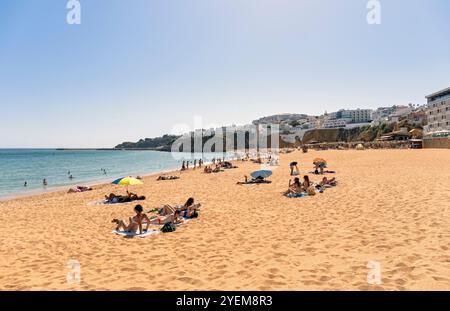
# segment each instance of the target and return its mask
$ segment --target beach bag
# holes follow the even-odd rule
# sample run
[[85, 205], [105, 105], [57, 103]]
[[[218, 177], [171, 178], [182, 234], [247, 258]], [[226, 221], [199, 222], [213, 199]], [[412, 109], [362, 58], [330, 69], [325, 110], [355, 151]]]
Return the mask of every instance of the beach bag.
[[315, 195], [316, 193], [314, 186], [310, 186], [307, 190], [308, 195]]
[[173, 223], [172, 222], [164, 224], [162, 228], [161, 227], [161, 231], [165, 233], [168, 232], [174, 232], [176, 229], [176, 225]]

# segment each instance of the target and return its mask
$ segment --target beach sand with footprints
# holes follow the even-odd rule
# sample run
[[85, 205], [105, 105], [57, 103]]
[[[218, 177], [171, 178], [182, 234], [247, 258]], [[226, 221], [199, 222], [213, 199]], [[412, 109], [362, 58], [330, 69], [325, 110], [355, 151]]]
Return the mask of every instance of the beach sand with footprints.
[[[130, 187], [132, 191], [147, 197], [142, 203], [145, 211], [166, 203], [183, 204], [189, 196], [202, 203], [200, 217], [178, 227], [176, 231], [143, 238], [128, 239], [112, 233], [114, 226], [110, 221], [114, 218], [128, 219], [132, 215], [134, 203], [119, 205], [97, 205], [88, 203], [100, 200], [109, 192], [124, 193], [126, 188], [109, 184], [95, 186], [93, 191], [69, 194], [61, 191], [0, 202], [0, 236], [0, 290], [450, 290], [450, 150], [416, 150], [310, 151], [305, 154], [299, 151], [281, 155], [280, 167], [272, 169], [271, 184], [245, 186], [235, 185], [245, 175], [262, 167], [250, 162], [235, 162], [240, 167], [215, 174], [205, 174], [199, 169], [181, 173], [181, 180], [157, 181], [155, 175], [144, 177], [144, 185]], [[282, 195], [289, 182], [289, 162], [298, 161], [302, 176], [312, 169], [312, 160], [316, 157], [326, 158], [329, 168], [338, 172], [329, 175], [337, 178], [338, 186], [316, 195], [302, 198], [288, 198]], [[80, 284], [67, 281], [70, 259], [80, 263]], [[379, 262], [381, 284], [368, 284], [371, 269], [370, 262]], [[309, 174], [311, 180], [318, 182], [321, 177]]]

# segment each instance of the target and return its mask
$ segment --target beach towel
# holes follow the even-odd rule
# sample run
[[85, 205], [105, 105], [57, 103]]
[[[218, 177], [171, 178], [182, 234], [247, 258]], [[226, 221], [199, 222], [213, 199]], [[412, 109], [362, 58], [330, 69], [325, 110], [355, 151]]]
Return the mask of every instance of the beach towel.
[[149, 229], [149, 230], [140, 234], [139, 234], [136, 232], [123, 231], [115, 230], [111, 231], [116, 234], [128, 237], [144, 237], [152, 235], [156, 235], [160, 233], [162, 231], [158, 230]]
[[109, 202], [106, 200], [99, 200], [101, 201], [96, 201], [88, 202], [87, 204], [88, 206], [93, 205], [117, 205], [126, 204], [135, 203], [134, 201], [128, 202], [121, 202], [113, 203]]
[[299, 193], [293, 194], [295, 193], [290, 193], [286, 195], [287, 197], [292, 198], [299, 198], [307, 196], [307, 194], [305, 193]]

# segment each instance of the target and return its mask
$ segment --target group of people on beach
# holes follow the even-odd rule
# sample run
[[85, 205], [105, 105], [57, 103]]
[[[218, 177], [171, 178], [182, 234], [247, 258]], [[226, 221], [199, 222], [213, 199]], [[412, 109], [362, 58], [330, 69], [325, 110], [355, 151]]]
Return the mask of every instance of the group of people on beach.
[[[195, 159], [192, 161], [186, 161], [186, 160], [182, 162], [181, 172], [182, 171], [189, 170], [189, 164], [192, 163], [193, 165], [193, 167], [194, 171], [197, 167], [200, 168], [201, 168], [203, 164], [204, 164], [203, 159], [198, 159], [200, 160]], [[197, 164], [198, 162], [198, 166]]]
[[145, 213], [144, 213], [142, 205], [138, 204], [134, 208], [136, 215], [132, 217], [129, 217], [129, 221], [127, 225], [123, 220], [115, 219], [111, 221], [117, 225], [116, 229], [117, 231], [122, 230], [126, 232], [135, 232], [139, 234], [146, 233], [151, 225], [162, 225], [163, 227], [169, 224], [174, 225], [182, 223], [187, 219], [198, 218], [198, 212], [201, 206], [201, 203], [194, 204], [194, 198], [190, 197], [183, 205], [179, 205], [174, 207], [168, 204], [158, 208], [148, 211], [148, 213], [153, 213], [150, 217]]
[[[304, 175], [302, 182], [299, 177], [295, 177], [294, 180], [290, 179], [289, 181], [288, 190], [284, 194], [289, 197], [294, 197], [306, 195], [315, 195], [317, 191], [321, 193], [327, 188], [332, 187], [337, 185], [337, 181], [335, 177], [328, 179], [325, 175], [319, 183], [313, 183], [310, 179], [308, 175]], [[313, 173], [317, 175], [322, 175], [326, 173], [335, 173], [334, 171], [326, 170], [325, 172], [326, 165], [326, 161], [322, 159], [317, 159], [313, 161], [314, 169]], [[290, 168], [290, 176], [296, 176], [300, 175], [300, 171], [298, 167], [298, 162], [291, 162], [289, 166]]]

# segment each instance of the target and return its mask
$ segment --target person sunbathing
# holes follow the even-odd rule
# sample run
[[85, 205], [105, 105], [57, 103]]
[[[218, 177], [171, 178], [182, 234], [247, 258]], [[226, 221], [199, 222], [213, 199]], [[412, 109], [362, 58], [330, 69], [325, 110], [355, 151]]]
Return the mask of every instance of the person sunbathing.
[[94, 190], [90, 187], [82, 186], [77, 186], [74, 188], [70, 188], [68, 191], [68, 193], [73, 193], [89, 191]]
[[219, 165], [215, 165], [217, 166], [212, 170], [213, 173], [217, 173], [223, 171], [221, 170]]
[[328, 186], [336, 186], [337, 183], [336, 178], [327, 179], [327, 177], [323, 177], [322, 181], [319, 184], [319, 186], [325, 187]]
[[[137, 232], [138, 230], [138, 234], [142, 234], [142, 233], [147, 231], [149, 227], [151, 221], [145, 213], [143, 213], [143, 208], [141, 205], [137, 205], [133, 208], [136, 213], [135, 217], [130, 217], [129, 219], [129, 223], [127, 226], [124, 221], [117, 219], [113, 219], [112, 222], [117, 224], [116, 230], [118, 231], [122, 229], [123, 230], [127, 232]], [[143, 223], [147, 224], [145, 229], [143, 231]]]
[[238, 168], [237, 166], [233, 166], [231, 162], [225, 161], [222, 163], [222, 167], [225, 169], [229, 169]]
[[236, 183], [240, 185], [251, 184], [257, 184], [270, 183], [272, 182], [267, 180], [261, 176], [255, 177], [257, 178], [253, 178], [250, 180], [247, 179], [249, 178], [245, 175], [244, 177], [245, 181], [243, 182], [238, 182]]
[[306, 174], [304, 177], [304, 182], [303, 180], [302, 187], [301, 185], [303, 191], [307, 191], [308, 189], [311, 185], [311, 183], [308, 176]]
[[284, 194], [298, 194], [302, 192], [302, 186], [300, 182], [300, 179], [296, 177], [293, 182], [292, 184], [290, 179], [289, 182], [289, 186], [287, 192]]
[[173, 214], [178, 210], [178, 211], [183, 212], [188, 211], [187, 216], [191, 215], [201, 207], [201, 203], [194, 204], [194, 198], [190, 197], [183, 205], [179, 205], [175, 207], [174, 207], [168, 204], [165, 205], [157, 210], [159, 215], [163, 216]]
[[152, 224], [162, 224], [170, 222], [176, 222], [180, 220], [180, 218], [194, 218], [198, 216], [198, 211], [201, 207], [201, 203], [194, 204], [194, 198], [191, 197], [186, 201], [184, 205], [174, 207], [168, 204], [164, 205], [161, 209], [157, 209], [158, 215], [152, 218]]
[[181, 178], [178, 176], [170, 176], [162, 175], [157, 178], [158, 182], [160, 180], [172, 180]]
[[127, 195], [125, 196], [117, 195], [111, 192], [109, 196], [105, 196], [106, 202], [107, 203], [111, 204], [120, 203], [124, 203], [131, 202], [137, 200], [144, 200], [147, 198], [144, 196], [138, 196], [138, 195], [127, 191]]

